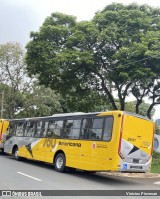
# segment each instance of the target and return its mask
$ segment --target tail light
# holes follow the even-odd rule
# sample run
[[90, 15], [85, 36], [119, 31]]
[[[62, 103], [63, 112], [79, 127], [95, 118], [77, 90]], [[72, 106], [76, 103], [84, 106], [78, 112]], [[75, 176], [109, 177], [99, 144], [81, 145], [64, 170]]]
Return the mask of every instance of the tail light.
[[120, 137], [119, 142], [118, 153], [121, 158], [124, 159], [124, 157], [121, 153], [121, 147], [122, 137], [122, 133], [124, 120], [124, 115], [122, 115], [122, 118], [120, 132]]
[[154, 137], [155, 129], [155, 125], [153, 125], [153, 133], [152, 142], [151, 155], [152, 157], [154, 146], [153, 148], [154, 144]]

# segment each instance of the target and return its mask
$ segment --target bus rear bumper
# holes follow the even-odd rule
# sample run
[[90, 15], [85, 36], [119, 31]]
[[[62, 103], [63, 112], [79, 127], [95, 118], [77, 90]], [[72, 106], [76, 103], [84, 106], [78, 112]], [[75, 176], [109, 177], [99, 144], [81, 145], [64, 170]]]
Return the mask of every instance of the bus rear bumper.
[[150, 159], [146, 164], [130, 163], [124, 162], [122, 159], [120, 163], [119, 167], [120, 166], [118, 170], [121, 172], [130, 172], [135, 173], [133, 172], [138, 173], [145, 173], [150, 171], [151, 161]]

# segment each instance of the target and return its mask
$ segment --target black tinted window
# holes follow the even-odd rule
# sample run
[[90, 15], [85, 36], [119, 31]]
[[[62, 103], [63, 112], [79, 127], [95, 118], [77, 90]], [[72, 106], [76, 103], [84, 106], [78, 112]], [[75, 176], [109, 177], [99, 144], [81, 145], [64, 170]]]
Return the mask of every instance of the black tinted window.
[[29, 122], [31, 121], [28, 121], [27, 123], [26, 121], [25, 128], [24, 136], [33, 137], [36, 131], [36, 122], [34, 121]]
[[112, 132], [113, 122], [113, 117], [108, 117], [105, 119], [105, 123], [103, 136], [103, 140], [110, 141], [112, 136]]
[[64, 137], [67, 138], [74, 139], [78, 139], [79, 137], [81, 124], [81, 120], [67, 120], [65, 121], [64, 132]]
[[55, 138], [53, 137], [57, 138], [62, 137], [63, 123], [63, 121], [56, 121], [52, 120], [54, 121], [49, 121], [48, 135], [47, 133], [48, 137], [52, 137]]
[[49, 123], [48, 121], [43, 121], [42, 129], [41, 133], [41, 137], [46, 137], [47, 135], [47, 134]]
[[87, 119], [83, 119], [83, 122], [81, 135], [81, 139], [87, 139], [96, 140], [100, 140], [102, 138], [103, 122], [104, 118], [85, 118]]
[[15, 122], [10, 122], [8, 130], [8, 134], [11, 135], [15, 135], [16, 133], [16, 126]]
[[16, 125], [16, 135], [19, 136], [23, 136], [23, 134], [24, 122], [18, 122]]
[[41, 121], [37, 121], [36, 131], [34, 135], [36, 137], [42, 137], [43, 129], [43, 122]]

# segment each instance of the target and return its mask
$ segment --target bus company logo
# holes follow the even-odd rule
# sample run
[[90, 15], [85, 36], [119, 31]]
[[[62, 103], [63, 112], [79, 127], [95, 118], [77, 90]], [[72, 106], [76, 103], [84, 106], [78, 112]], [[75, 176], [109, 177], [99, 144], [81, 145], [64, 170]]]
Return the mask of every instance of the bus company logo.
[[137, 140], [134, 138], [129, 137], [127, 141], [131, 142], [129, 141], [134, 142]]
[[97, 144], [97, 148], [107, 148], [107, 145], [101, 144]]
[[81, 147], [81, 143], [77, 143], [69, 142], [63, 142], [61, 141], [60, 140], [59, 145], [70, 146], [77, 147]]

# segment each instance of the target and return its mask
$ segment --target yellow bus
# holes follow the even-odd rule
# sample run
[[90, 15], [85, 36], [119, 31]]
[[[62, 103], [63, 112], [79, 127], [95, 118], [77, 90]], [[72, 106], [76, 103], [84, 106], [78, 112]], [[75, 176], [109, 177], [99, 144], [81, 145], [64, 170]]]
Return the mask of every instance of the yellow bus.
[[151, 164], [153, 143], [154, 129], [154, 123], [150, 120], [138, 115], [121, 111], [106, 111], [108, 112], [85, 113], [56, 114], [48, 117], [28, 118], [10, 120], [8, 135], [5, 143], [4, 150], [7, 153], [13, 154], [16, 159], [24, 158], [47, 162], [48, 163], [54, 164], [56, 171], [63, 172], [68, 168], [75, 168], [91, 172], [100, 171], [114, 171], [137, 172], [148, 172]]
[[4, 142], [6, 138], [6, 134], [9, 123], [8, 121], [4, 119], [0, 119], [0, 149], [3, 153], [4, 149]]

